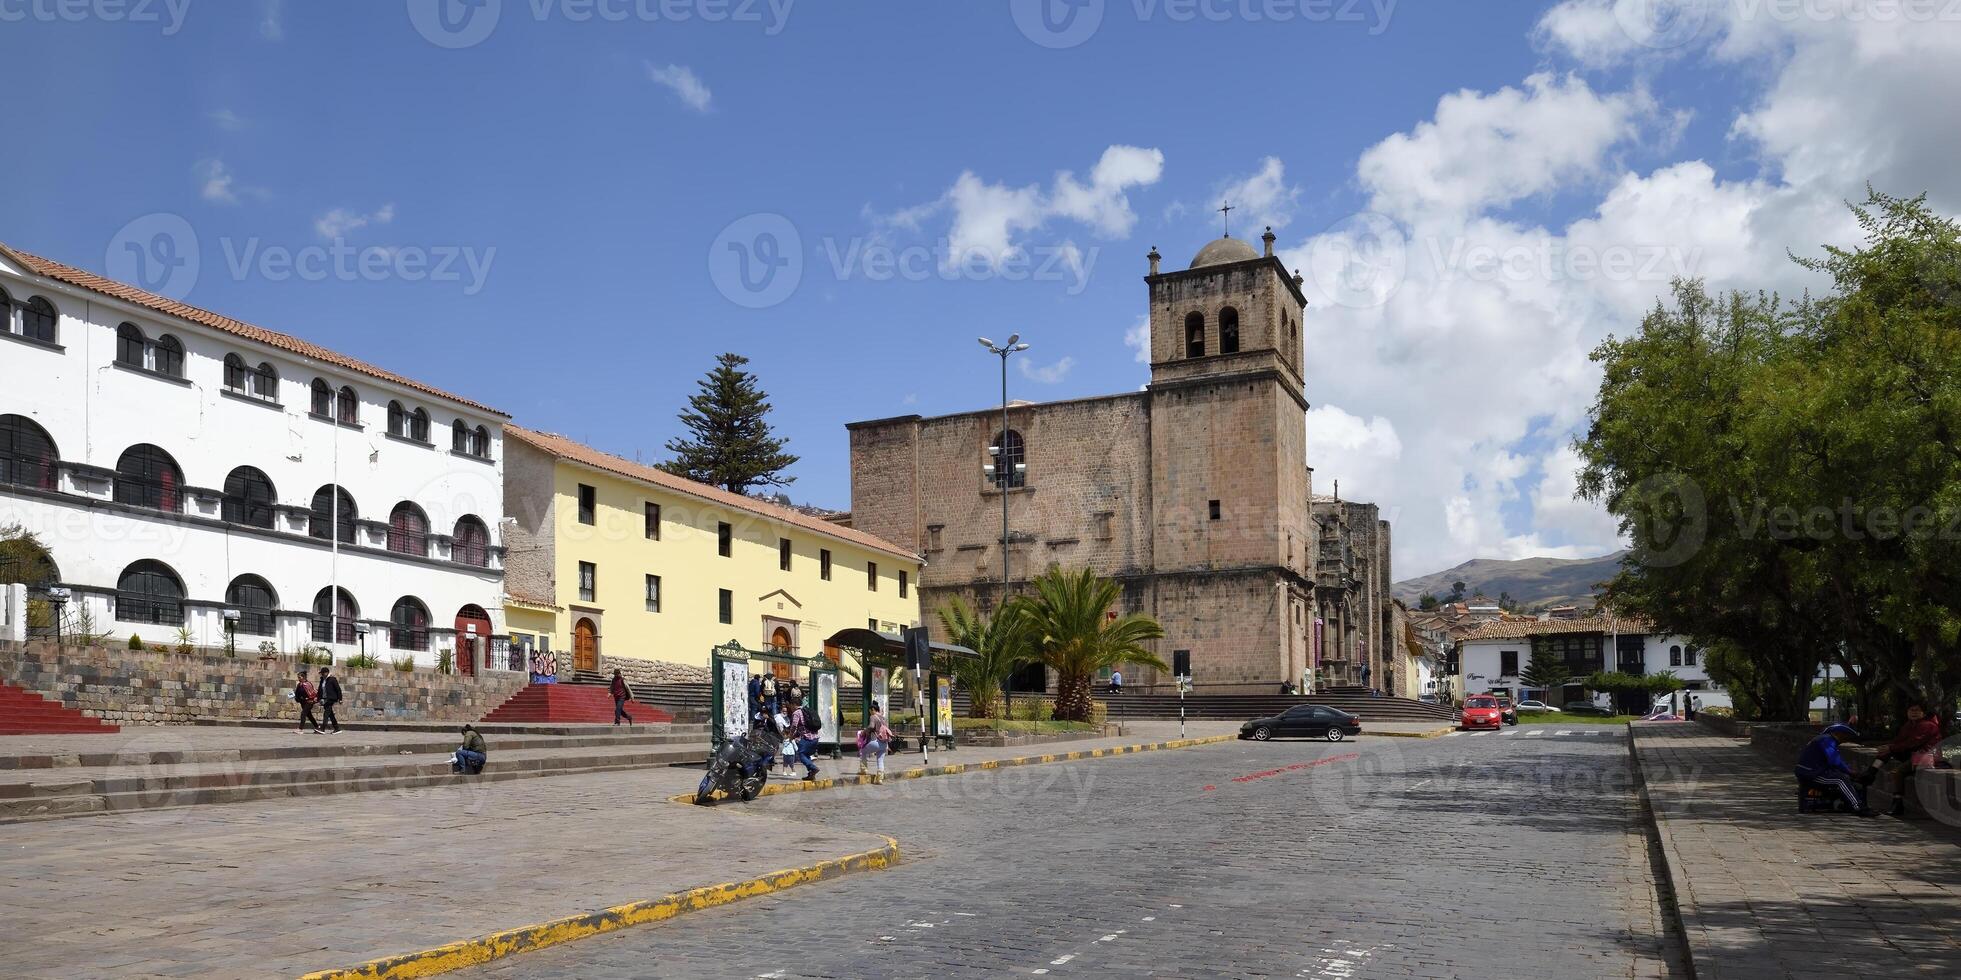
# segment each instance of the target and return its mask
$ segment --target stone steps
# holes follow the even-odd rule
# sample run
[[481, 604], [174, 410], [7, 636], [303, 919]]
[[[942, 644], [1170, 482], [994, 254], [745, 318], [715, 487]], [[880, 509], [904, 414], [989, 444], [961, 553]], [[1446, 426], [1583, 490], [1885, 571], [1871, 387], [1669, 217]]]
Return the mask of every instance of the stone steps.
[[459, 776], [448, 771], [449, 750], [385, 759], [337, 759], [322, 765], [294, 766], [288, 758], [257, 763], [199, 763], [159, 766], [123, 766], [98, 769], [54, 770], [42, 779], [0, 783], [0, 823], [85, 815], [420, 787], [470, 781], [493, 782], [502, 780], [667, 767], [702, 760], [709, 750], [706, 743], [615, 747], [614, 752], [592, 747], [502, 750], [492, 741], [489, 764], [479, 776]]
[[15, 685], [0, 681], [0, 735], [21, 734], [73, 734], [89, 733], [112, 734], [119, 731], [119, 727], [87, 715], [80, 711]]
[[[593, 684], [530, 684], [483, 717], [485, 722], [504, 723], [544, 723], [548, 722], [599, 724], [612, 722], [615, 707], [609, 691]], [[630, 700], [625, 705], [626, 712], [637, 724], [671, 723], [675, 719], [671, 712]]]
[[[0, 741], [0, 782], [6, 782], [10, 771], [76, 768], [99, 768], [259, 762], [281, 760], [387, 757], [449, 753], [460, 740], [455, 733], [419, 737], [409, 736], [387, 741], [350, 743], [340, 741], [333, 736], [296, 735], [293, 745], [201, 748], [177, 750], [53, 751], [30, 753], [7, 753], [5, 743]], [[706, 731], [699, 731], [563, 736], [525, 736], [495, 737], [493, 749], [513, 751], [555, 748], [565, 749], [631, 746], [703, 745]]]

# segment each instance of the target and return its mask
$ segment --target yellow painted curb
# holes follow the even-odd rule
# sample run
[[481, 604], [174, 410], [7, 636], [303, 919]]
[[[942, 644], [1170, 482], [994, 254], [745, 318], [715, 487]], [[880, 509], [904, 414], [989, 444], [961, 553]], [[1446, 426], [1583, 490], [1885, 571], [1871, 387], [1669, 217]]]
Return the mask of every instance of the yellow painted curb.
[[[1089, 759], [1144, 752], [1181, 749], [1234, 740], [1238, 735], [1223, 735], [1082, 750], [1065, 753], [1030, 756], [902, 770], [887, 775], [890, 780], [904, 780], [977, 771]], [[855, 775], [807, 781], [799, 780], [766, 784], [758, 797], [823, 790], [854, 785], [872, 785], [870, 775]], [[693, 804], [694, 793], [671, 796], [670, 803]]]
[[300, 980], [348, 980], [352, 978], [415, 978], [433, 976], [515, 955], [634, 926], [665, 921], [681, 914], [711, 908], [858, 871], [879, 870], [900, 862], [899, 844], [888, 836], [884, 847], [799, 868], [783, 870], [749, 880], [702, 887], [652, 900], [631, 903], [541, 924], [510, 929], [424, 951], [383, 958], [353, 968], [322, 971], [306, 975]]

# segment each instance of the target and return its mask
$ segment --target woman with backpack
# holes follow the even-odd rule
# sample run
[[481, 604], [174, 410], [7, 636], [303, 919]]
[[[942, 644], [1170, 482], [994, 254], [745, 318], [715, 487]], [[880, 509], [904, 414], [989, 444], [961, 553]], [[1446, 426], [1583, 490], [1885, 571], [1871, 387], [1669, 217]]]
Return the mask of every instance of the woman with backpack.
[[885, 759], [893, 736], [886, 722], [882, 705], [874, 699], [871, 712], [864, 727], [858, 733], [860, 761], [859, 776], [868, 775], [867, 759], [875, 757], [877, 762], [877, 772], [870, 775], [873, 784], [882, 784], [885, 770]]
[[821, 721], [816, 712], [800, 704], [791, 712], [789, 736], [785, 743], [785, 751], [795, 763], [801, 763], [806, 769], [803, 781], [815, 781], [819, 771], [814, 761], [814, 752], [818, 748], [821, 729]]

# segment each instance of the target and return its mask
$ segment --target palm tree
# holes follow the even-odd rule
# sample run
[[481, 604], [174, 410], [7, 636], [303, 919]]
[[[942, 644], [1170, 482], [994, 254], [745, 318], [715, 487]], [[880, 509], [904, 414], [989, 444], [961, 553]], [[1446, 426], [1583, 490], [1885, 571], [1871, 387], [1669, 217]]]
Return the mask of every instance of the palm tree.
[[1121, 593], [1116, 582], [1096, 577], [1087, 567], [1070, 573], [1053, 566], [1033, 581], [1034, 594], [1017, 596], [1012, 604], [1025, 619], [1030, 643], [1041, 662], [1057, 673], [1059, 686], [1055, 717], [1059, 720], [1087, 721], [1092, 716], [1091, 683], [1097, 671], [1125, 664], [1137, 664], [1163, 670], [1170, 668], [1142, 644], [1165, 635], [1160, 623], [1142, 613], [1114, 617], [1111, 612]]
[[979, 656], [955, 658], [952, 664], [952, 673], [957, 684], [968, 693], [970, 700], [969, 716], [975, 718], [992, 717], [1005, 682], [1014, 670], [1033, 659], [1027, 643], [1024, 620], [1011, 604], [992, 618], [984, 618], [957, 596], [936, 611], [945, 635], [951, 643], [974, 650]]

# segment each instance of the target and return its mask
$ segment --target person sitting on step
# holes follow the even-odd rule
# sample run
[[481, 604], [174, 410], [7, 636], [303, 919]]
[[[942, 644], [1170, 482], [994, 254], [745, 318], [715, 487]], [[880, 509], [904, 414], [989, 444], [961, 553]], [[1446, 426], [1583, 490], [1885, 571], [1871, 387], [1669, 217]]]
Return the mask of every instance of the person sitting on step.
[[482, 772], [487, 761], [487, 746], [484, 740], [471, 724], [465, 724], [461, 730], [463, 742], [453, 755], [451, 762], [452, 773], [475, 775]]
[[1802, 749], [1794, 770], [1801, 792], [1814, 786], [1835, 793], [1850, 811], [1862, 817], [1873, 817], [1873, 813], [1867, 805], [1860, 784], [1841, 755], [1838, 747], [1841, 740], [1859, 737], [1857, 731], [1845, 724], [1833, 724], [1825, 729]]

